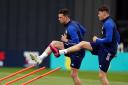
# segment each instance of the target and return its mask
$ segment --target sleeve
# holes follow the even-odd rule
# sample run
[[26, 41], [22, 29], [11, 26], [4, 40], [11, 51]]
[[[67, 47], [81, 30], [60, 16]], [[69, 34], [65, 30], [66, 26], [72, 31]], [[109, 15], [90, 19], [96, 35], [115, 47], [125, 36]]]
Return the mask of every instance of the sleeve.
[[79, 24], [82, 36], [83, 34], [83, 37], [86, 32], [86, 28], [84, 27], [80, 24]]
[[104, 26], [105, 32], [106, 30], [105, 37], [103, 38], [98, 38], [96, 41], [96, 43], [108, 43], [112, 41], [113, 31], [113, 25], [110, 23], [106, 23]]
[[69, 43], [79, 43], [79, 38], [77, 32], [77, 30], [75, 26], [72, 25], [68, 27], [67, 31], [71, 38], [71, 39], [68, 40]]

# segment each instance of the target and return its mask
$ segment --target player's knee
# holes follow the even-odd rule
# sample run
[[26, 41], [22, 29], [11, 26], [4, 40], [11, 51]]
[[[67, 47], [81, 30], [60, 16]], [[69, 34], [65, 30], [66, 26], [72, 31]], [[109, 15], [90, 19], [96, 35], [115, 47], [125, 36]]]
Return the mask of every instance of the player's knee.
[[99, 73], [99, 77], [100, 79], [104, 79], [106, 77], [105, 74], [101, 73]]
[[51, 42], [52, 46], [56, 41], [55, 40]]
[[77, 77], [77, 74], [73, 73], [71, 73], [71, 77], [73, 78]]
[[86, 43], [85, 41], [81, 41], [79, 44], [80, 48], [81, 48], [85, 47], [83, 46], [87, 44]]
[[50, 44], [54, 46], [55, 46], [57, 41], [55, 41], [55, 40], [50, 43]]

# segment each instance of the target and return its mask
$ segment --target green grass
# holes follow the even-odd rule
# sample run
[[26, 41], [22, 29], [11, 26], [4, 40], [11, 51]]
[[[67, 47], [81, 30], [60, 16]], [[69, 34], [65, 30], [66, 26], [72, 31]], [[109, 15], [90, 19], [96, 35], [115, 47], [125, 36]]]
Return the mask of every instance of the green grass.
[[[45, 77], [33, 82], [30, 84], [28, 85], [74, 85], [72, 79], [70, 77], [70, 71], [65, 71], [59, 70], [61, 71], [58, 71], [50, 75]], [[108, 75], [108, 77], [110, 81], [110, 85], [128, 85], [128, 72], [109, 72]], [[79, 74], [80, 79], [81, 77], [82, 85], [101, 85], [98, 77], [98, 72], [94, 72], [84, 71], [86, 72], [80, 71]], [[0, 71], [0, 78], [4, 77], [12, 73], [21, 69], [22, 68], [2, 68], [1, 66]], [[48, 69], [46, 69], [33, 75], [23, 79], [19, 81], [12, 84], [10, 85], [22, 85], [20, 84], [26, 81], [42, 74], [48, 71], [51, 71]], [[30, 69], [30, 70], [15, 76], [15, 77], [10, 78], [1, 82], [0, 84], [3, 85], [7, 82], [16, 78], [22, 76], [27, 73], [31, 72], [32, 71], [36, 69]]]

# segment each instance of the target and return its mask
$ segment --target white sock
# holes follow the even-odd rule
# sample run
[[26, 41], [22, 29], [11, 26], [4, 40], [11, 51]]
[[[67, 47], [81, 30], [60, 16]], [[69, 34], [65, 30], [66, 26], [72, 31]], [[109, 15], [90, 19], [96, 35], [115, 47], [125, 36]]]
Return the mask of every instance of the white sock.
[[38, 57], [43, 60], [43, 59], [47, 57], [49, 55], [45, 52], [44, 52]]
[[62, 49], [64, 50], [59, 50], [59, 53], [62, 54], [67, 54], [67, 49]]

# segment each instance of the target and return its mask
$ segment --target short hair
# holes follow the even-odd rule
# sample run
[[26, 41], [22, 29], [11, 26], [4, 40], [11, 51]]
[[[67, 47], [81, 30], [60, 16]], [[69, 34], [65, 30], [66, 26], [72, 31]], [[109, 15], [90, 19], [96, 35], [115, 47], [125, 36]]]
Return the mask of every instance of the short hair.
[[101, 12], [105, 11], [109, 13], [110, 12], [108, 7], [107, 6], [103, 6], [99, 8], [98, 11], [102, 11]]
[[59, 14], [64, 14], [62, 15], [66, 16], [70, 17], [70, 14], [68, 9], [66, 8], [62, 8], [64, 9], [60, 9], [58, 13]]

